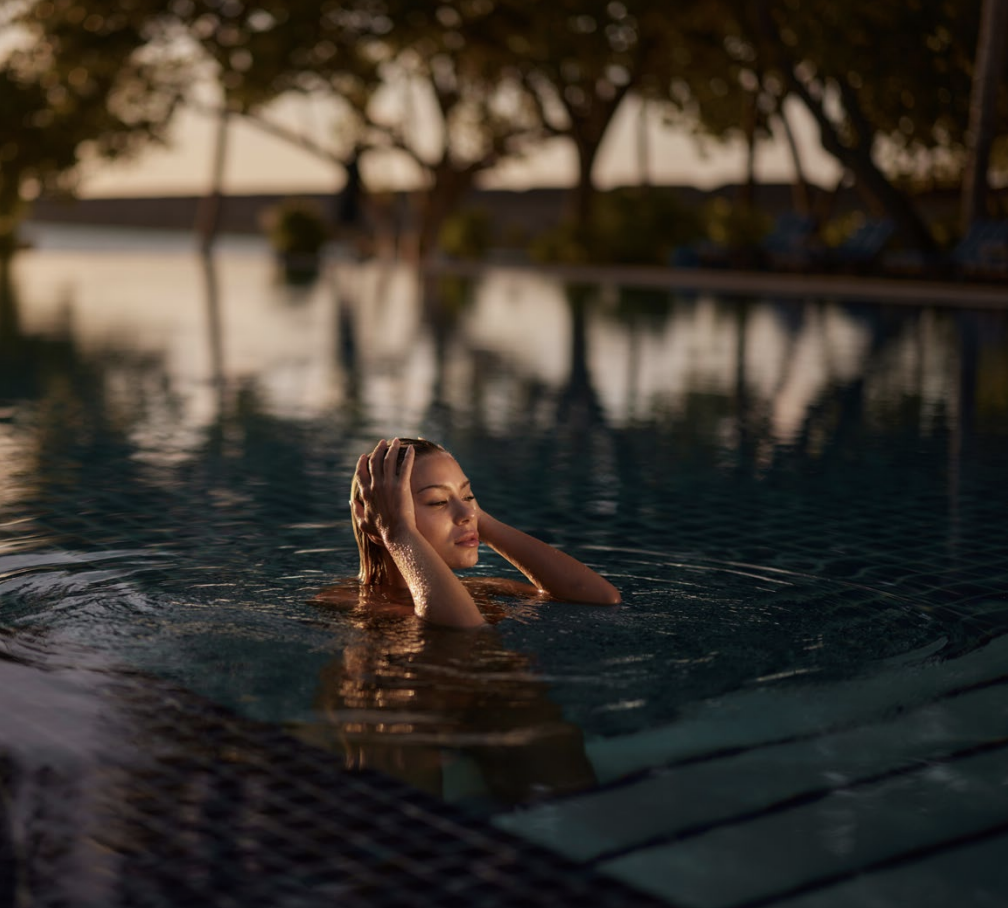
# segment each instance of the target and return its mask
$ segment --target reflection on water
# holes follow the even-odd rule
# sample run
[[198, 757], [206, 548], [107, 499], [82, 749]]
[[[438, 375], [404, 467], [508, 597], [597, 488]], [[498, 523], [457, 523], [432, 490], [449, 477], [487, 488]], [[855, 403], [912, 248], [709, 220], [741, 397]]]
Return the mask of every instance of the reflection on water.
[[[536, 790], [591, 784], [581, 737], [622, 734], [672, 721], [693, 705], [751, 686], [826, 682], [870, 671], [918, 649], [950, 659], [1005, 631], [1008, 557], [1003, 531], [1008, 499], [1002, 471], [1008, 449], [1008, 314], [687, 295], [609, 286], [567, 286], [533, 270], [489, 269], [476, 279], [417, 274], [400, 266], [334, 263], [315, 286], [290, 290], [276, 283], [269, 259], [254, 247], [231, 249], [209, 260], [183, 249], [48, 248], [18, 258], [0, 296], [0, 587], [3, 627], [39, 659], [72, 643], [171, 677], [244, 712], [328, 742], [352, 764], [391, 767], [433, 789], [465, 788], [475, 772], [480, 790], [505, 800], [531, 797]], [[309, 604], [322, 585], [354, 572], [354, 546], [343, 516], [352, 464], [378, 435], [419, 434], [440, 439], [458, 454], [487, 510], [571, 550], [612, 578], [625, 594], [622, 609], [514, 608], [475, 649], [406, 621], [391, 632]], [[568, 768], [563, 780], [551, 770], [553, 756]], [[478, 572], [502, 571], [489, 554]]]
[[506, 804], [528, 801], [538, 796], [590, 787], [596, 779], [585, 754], [582, 731], [567, 720], [549, 695], [549, 685], [537, 672], [529, 656], [507, 647], [492, 627], [475, 634], [449, 633], [427, 628], [411, 618], [361, 614], [356, 608], [349, 622], [361, 633], [321, 670], [314, 704], [318, 718], [298, 728], [299, 737], [341, 753], [347, 767], [376, 769], [401, 778], [442, 797], [484, 799]]
[[[313, 288], [290, 290], [275, 283], [270, 261], [244, 253], [205, 261], [186, 252], [113, 254], [90, 251], [27, 254], [15, 264], [14, 284], [5, 297], [5, 341], [10, 351], [44, 339], [72, 341], [77, 354], [102, 361], [109, 393], [135, 396], [123, 359], [142, 360], [185, 409], [171, 419], [176, 431], [199, 430], [218, 416], [213, 390], [221, 381], [233, 396], [252, 383], [265, 410], [282, 416], [317, 417], [358, 403], [368, 422], [386, 426], [405, 419], [417, 426], [433, 406], [483, 421], [502, 432], [517, 429], [527, 417], [527, 400], [550, 395], [561, 409], [578, 397], [596, 397], [604, 424], [613, 429], [675, 416], [704, 396], [723, 400], [727, 417], [747, 416], [771, 445], [796, 443], [820, 402], [838, 388], [862, 382], [869, 418], [884, 421], [886, 408], [904, 398], [918, 405], [924, 432], [938, 420], [954, 425], [963, 370], [960, 343], [971, 330], [979, 335], [977, 392], [986, 401], [1003, 399], [1003, 316], [928, 310], [897, 312], [866, 307], [752, 300], [731, 302], [715, 298], [610, 287], [570, 287], [529, 271], [492, 269], [476, 281], [447, 277], [420, 280], [406, 267], [375, 264], [337, 266]], [[731, 445], [730, 433], [715, 440]], [[30, 304], [17, 303], [27, 291]]]

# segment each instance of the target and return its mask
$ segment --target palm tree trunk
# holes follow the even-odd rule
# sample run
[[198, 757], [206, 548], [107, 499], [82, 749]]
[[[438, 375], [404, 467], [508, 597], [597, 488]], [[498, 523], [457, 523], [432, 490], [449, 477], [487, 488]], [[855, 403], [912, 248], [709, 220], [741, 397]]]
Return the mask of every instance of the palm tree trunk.
[[782, 127], [791, 158], [794, 171], [793, 193], [795, 208], [799, 213], [807, 215], [812, 213], [812, 196], [809, 184], [804, 172], [804, 168], [797, 142], [789, 119], [782, 105], [777, 109], [777, 118]]
[[742, 122], [746, 145], [745, 179], [740, 191], [740, 202], [744, 208], [751, 210], [755, 208], [756, 184], [755, 166], [757, 137], [757, 109], [758, 97], [756, 92], [752, 92], [747, 95], [744, 105]]
[[637, 125], [637, 150], [639, 177], [641, 187], [650, 187], [651, 183], [650, 151], [648, 139], [648, 114], [649, 108], [648, 99], [642, 95], [640, 99], [640, 107]]
[[961, 216], [963, 233], [967, 232], [975, 221], [985, 216], [987, 207], [988, 183], [987, 173], [995, 128], [995, 104], [1000, 78], [1005, 69], [1005, 56], [1008, 45], [1008, 3], [1003, 0], [984, 0], [982, 9], [971, 94], [969, 128], [967, 134], [968, 155], [963, 183]]
[[226, 161], [229, 120], [229, 112], [225, 104], [218, 111], [211, 185], [209, 191], [202, 201], [197, 216], [196, 227], [203, 253], [210, 253], [219, 227], [223, 202], [223, 179]]
[[589, 230], [593, 222], [594, 206], [596, 191], [592, 173], [599, 144], [575, 136], [575, 140], [578, 158], [578, 181], [575, 188], [574, 205], [574, 212], [575, 222], [578, 227], [585, 230]]

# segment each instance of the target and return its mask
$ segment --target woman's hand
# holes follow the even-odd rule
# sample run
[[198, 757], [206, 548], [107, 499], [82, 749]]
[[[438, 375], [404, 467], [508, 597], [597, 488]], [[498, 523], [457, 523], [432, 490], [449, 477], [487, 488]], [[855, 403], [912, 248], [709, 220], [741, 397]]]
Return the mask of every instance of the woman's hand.
[[411, 478], [415, 452], [412, 446], [407, 448], [401, 466], [397, 467], [401, 443], [396, 438], [389, 444], [383, 438], [369, 455], [362, 455], [357, 463], [356, 474], [362, 500], [355, 500], [353, 505], [356, 518], [365, 534], [380, 539], [387, 549], [393, 540], [416, 530], [415, 510], [411, 488]]
[[383, 439], [369, 455], [362, 456], [357, 463], [356, 478], [361, 497], [353, 503], [354, 516], [365, 533], [384, 547], [413, 599], [415, 614], [431, 623], [459, 627], [476, 627], [485, 623], [471, 596], [444, 560], [417, 528], [411, 485], [416, 448], [408, 447], [397, 473], [396, 467], [401, 446], [396, 438], [389, 444]]

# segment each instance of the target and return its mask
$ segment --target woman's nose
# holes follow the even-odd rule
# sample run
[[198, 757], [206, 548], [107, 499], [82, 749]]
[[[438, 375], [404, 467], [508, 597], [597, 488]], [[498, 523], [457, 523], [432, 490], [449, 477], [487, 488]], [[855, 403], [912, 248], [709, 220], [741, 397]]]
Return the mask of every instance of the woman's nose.
[[459, 523], [466, 523], [471, 521], [475, 515], [475, 508], [470, 502], [459, 502], [456, 509], [455, 520]]

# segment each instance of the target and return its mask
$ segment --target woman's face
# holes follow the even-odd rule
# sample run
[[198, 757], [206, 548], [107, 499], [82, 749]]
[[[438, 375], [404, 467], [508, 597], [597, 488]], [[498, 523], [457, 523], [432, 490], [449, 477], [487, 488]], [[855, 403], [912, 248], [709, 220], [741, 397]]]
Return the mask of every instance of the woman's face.
[[414, 462], [411, 481], [417, 529], [452, 569], [473, 567], [478, 561], [478, 507], [469, 482], [455, 459], [446, 453], [435, 453], [423, 456]]

